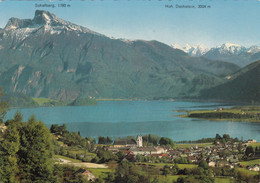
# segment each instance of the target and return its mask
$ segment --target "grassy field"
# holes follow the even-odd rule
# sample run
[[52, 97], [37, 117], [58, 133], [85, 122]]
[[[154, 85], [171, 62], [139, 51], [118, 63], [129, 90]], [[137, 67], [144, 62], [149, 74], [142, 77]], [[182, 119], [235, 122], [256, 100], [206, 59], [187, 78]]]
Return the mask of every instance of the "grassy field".
[[212, 146], [212, 143], [193, 143], [195, 144], [191, 143], [193, 144], [175, 144], [175, 147], [178, 148], [188, 148], [198, 146], [199, 147], [203, 147]]
[[216, 178], [215, 179], [215, 183], [233, 183], [234, 181], [230, 178], [226, 178], [218, 177]]
[[50, 106], [55, 105], [53, 106], [60, 105], [66, 105], [65, 103], [59, 102], [59, 101], [47, 98], [33, 98], [34, 101], [40, 106]]
[[105, 169], [101, 168], [89, 168], [87, 169], [97, 177], [100, 178], [106, 178], [109, 173], [112, 172], [110, 169], [103, 168]]
[[81, 163], [82, 161], [71, 158], [65, 156], [59, 155], [54, 155], [54, 158], [59, 158], [63, 159], [68, 160], [74, 163]]
[[181, 115], [181, 117], [199, 118], [204, 119], [212, 120], [229, 121], [236, 121], [255, 122], [260, 122], [260, 106], [241, 106], [243, 107], [224, 108], [223, 108], [220, 110], [202, 110], [190, 111], [186, 111], [187, 113], [187, 115]]
[[198, 165], [188, 164], [177, 164], [180, 169], [186, 169], [184, 168], [189, 169], [190, 169], [198, 167]]
[[257, 164], [260, 164], [260, 159], [255, 160], [247, 161], [239, 162], [240, 164], [245, 166], [249, 166]]
[[173, 181], [177, 181], [178, 178], [184, 175], [169, 175], [165, 176], [161, 175], [159, 176], [158, 177], [159, 183], [167, 183], [165, 182], [169, 183], [167, 182], [172, 183]]
[[[141, 163], [139, 164], [153, 165], [161, 168], [165, 166], [165, 165], [169, 166], [173, 166], [175, 164], [165, 163]], [[177, 164], [180, 169], [184, 169], [185, 168], [190, 169], [198, 167], [198, 165], [188, 164]]]
[[252, 176], [260, 174], [258, 173], [260, 172], [251, 171], [244, 168], [236, 168], [235, 170], [245, 174], [248, 175], [252, 175]]

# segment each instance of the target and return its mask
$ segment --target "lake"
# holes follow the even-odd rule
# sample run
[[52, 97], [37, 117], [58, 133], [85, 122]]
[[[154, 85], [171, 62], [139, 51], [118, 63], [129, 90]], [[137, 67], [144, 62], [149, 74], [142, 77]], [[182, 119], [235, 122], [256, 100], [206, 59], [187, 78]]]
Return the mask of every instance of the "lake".
[[95, 138], [99, 136], [110, 136], [114, 138], [128, 136], [135, 136], [139, 134], [143, 135], [148, 134], [155, 134], [159, 136], [170, 137], [175, 141], [186, 140], [195, 140], [210, 137], [214, 137], [217, 133], [221, 135], [226, 134], [230, 134], [231, 136], [246, 139], [255, 139], [260, 142], [260, 123], [240, 122], [216, 121], [203, 120], [199, 119], [181, 118], [175, 115], [183, 114], [175, 111], [182, 110], [213, 109], [224, 106], [224, 104], [216, 103], [187, 102], [173, 101], [99, 101], [97, 106], [76, 106], [48, 107], [30, 108], [12, 109], [7, 114], [7, 119], [11, 119], [17, 110], [21, 112], [26, 120], [33, 114], [35, 115], [37, 119], [43, 121], [49, 128], [51, 124], [66, 124], [69, 131], [79, 131], [82, 137], [90, 136]]

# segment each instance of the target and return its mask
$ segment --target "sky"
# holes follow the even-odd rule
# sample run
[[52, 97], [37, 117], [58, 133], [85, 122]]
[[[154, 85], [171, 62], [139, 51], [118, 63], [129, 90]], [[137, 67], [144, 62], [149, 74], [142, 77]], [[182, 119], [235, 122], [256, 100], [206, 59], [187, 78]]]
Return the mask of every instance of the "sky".
[[[160, 41], [169, 45], [176, 43], [183, 45], [188, 44], [192, 45], [203, 44], [209, 47], [214, 47], [228, 42], [242, 45], [248, 47], [254, 45], [260, 46], [260, 0], [79, 0], [75, 1], [63, 0], [41, 1], [19, 0], [0, 0], [0, 28], [4, 28], [9, 18], [14, 17], [25, 19], [33, 19], [35, 9], [46, 10], [63, 19], [88, 28], [94, 31], [110, 37], [128, 39], [133, 40], [137, 39], [148, 40], [155, 40]], [[40, 4], [55, 5], [55, 8], [51, 7], [43, 8], [35, 6]], [[176, 8], [176, 5], [186, 5], [193, 6], [196, 8]], [[206, 5], [207, 8], [198, 8], [198, 5]], [[58, 7], [64, 4], [68, 7]]]

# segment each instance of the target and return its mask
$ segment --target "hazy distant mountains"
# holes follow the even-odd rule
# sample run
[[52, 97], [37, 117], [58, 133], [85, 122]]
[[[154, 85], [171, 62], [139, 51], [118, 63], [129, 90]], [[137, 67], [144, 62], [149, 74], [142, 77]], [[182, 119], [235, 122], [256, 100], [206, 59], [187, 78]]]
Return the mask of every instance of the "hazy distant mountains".
[[188, 44], [183, 47], [176, 43], [172, 45], [173, 48], [182, 50], [191, 56], [202, 56], [213, 60], [231, 62], [229, 63], [234, 63], [242, 67], [260, 59], [260, 47], [258, 46], [252, 46], [248, 48], [245, 47], [237, 44], [227, 43], [221, 45], [214, 48], [209, 49], [204, 45], [202, 44], [194, 46], [191, 46]]
[[243, 102], [260, 103], [260, 61], [257, 61], [243, 68], [231, 75], [226, 77], [227, 81], [225, 83], [209, 89], [204, 90], [200, 93], [200, 97], [206, 99], [215, 99], [223, 101], [238, 101]]
[[116, 39], [112, 39], [83, 27], [63, 20], [48, 12], [44, 11], [36, 11], [33, 19], [22, 20], [17, 18], [11, 18], [4, 29], [0, 30], [0, 86], [3, 86], [7, 93], [15, 92], [27, 94], [32, 97], [46, 97], [63, 100], [72, 100], [78, 97], [127, 98], [155, 99], [162, 98], [185, 98], [198, 95], [202, 89], [206, 89], [216, 86], [225, 82], [225, 76], [229, 75], [240, 69], [237, 65], [230, 63], [220, 61], [216, 62], [206, 58], [200, 57], [192, 57], [182, 51], [156, 41], [147, 41], [137, 40], [133, 41]]

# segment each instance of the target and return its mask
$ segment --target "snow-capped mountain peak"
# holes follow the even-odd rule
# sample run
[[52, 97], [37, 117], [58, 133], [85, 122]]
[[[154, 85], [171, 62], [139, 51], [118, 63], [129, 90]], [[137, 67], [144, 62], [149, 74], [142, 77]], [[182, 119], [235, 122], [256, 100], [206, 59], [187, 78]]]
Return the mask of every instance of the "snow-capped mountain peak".
[[221, 45], [216, 48], [226, 47], [228, 48], [231, 47], [241, 47], [241, 45], [232, 43], [225, 43]]
[[201, 56], [205, 54], [205, 53], [209, 51], [209, 48], [207, 47], [203, 44], [198, 44], [200, 45], [195, 46], [193, 52], [192, 50], [192, 55], [195, 56]]
[[195, 48], [189, 44], [185, 44], [185, 46], [183, 48], [184, 50], [189, 51], [193, 50]]
[[176, 43], [175, 43], [171, 45], [174, 49], [184, 50], [183, 49], [183, 48], [180, 44]]
[[229, 43], [225, 43], [221, 45], [216, 48], [217, 50], [218, 48], [219, 53], [224, 54], [237, 54], [235, 55], [242, 53], [240, 52], [246, 51], [246, 48], [238, 44]]
[[182, 50], [183, 51], [187, 53], [192, 56], [201, 56], [206, 53], [209, 49], [204, 45], [203, 44], [199, 44], [194, 46], [189, 45], [191, 44], [186, 44], [186, 45], [182, 47], [180, 44], [176, 43], [172, 45], [173, 48]]
[[248, 47], [247, 53], [254, 54], [260, 52], [260, 47], [258, 46], [254, 46], [256, 45], [252, 46], [249, 48]]

